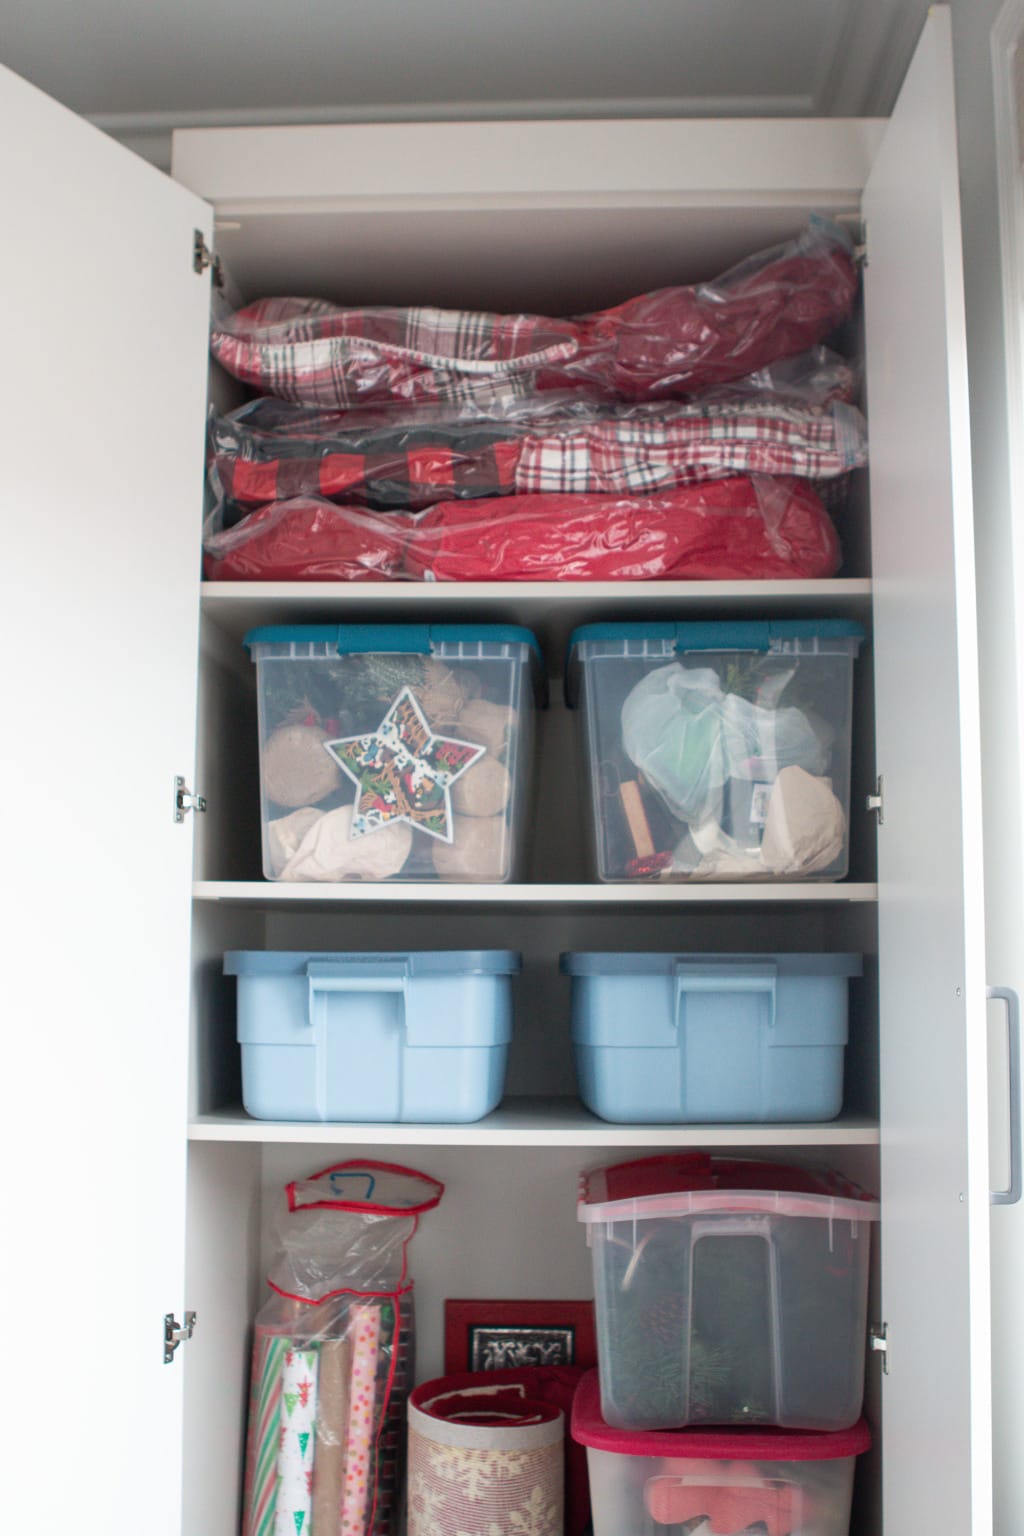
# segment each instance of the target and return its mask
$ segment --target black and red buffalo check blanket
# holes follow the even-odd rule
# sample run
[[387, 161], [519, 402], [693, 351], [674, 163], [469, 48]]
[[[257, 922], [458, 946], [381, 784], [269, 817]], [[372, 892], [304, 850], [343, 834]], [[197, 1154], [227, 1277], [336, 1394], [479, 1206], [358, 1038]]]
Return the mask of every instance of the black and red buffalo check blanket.
[[212, 418], [210, 431], [211, 485], [226, 527], [261, 506], [302, 496], [361, 503], [382, 510], [419, 510], [437, 502], [535, 493], [639, 495], [747, 473], [795, 476], [819, 482], [839, 476], [867, 462], [866, 428], [859, 410], [841, 399], [820, 407], [752, 396], [738, 400], [648, 405], [619, 410], [582, 405], [540, 420], [419, 422], [352, 428], [347, 415], [268, 399], [254, 401], [228, 416]]

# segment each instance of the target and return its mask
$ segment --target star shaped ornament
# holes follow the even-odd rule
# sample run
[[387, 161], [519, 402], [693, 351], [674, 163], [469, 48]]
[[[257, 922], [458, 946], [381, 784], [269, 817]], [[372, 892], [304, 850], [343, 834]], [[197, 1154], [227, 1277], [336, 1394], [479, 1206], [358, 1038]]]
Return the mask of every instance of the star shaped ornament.
[[375, 732], [322, 743], [357, 788], [350, 835], [353, 839], [370, 834], [392, 822], [403, 821], [450, 845], [453, 839], [450, 785], [487, 752], [485, 747], [433, 734], [410, 687], [400, 692]]

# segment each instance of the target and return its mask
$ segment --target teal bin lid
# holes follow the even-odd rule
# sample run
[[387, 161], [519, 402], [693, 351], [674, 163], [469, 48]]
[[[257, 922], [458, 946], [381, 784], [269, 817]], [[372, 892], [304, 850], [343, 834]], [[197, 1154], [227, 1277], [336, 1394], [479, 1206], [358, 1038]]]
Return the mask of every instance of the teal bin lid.
[[437, 644], [466, 643], [524, 644], [538, 666], [542, 661], [542, 653], [535, 635], [525, 627], [492, 625], [416, 625], [384, 624], [376, 625], [291, 625], [262, 627], [249, 631], [242, 641], [247, 649], [260, 644], [292, 643], [334, 644], [339, 654], [382, 653], [429, 654]]
[[331, 964], [339, 975], [341, 967], [350, 968], [351, 974], [370, 978], [400, 973], [410, 976], [514, 975], [521, 971], [521, 955], [517, 952], [500, 950], [482, 951], [364, 952], [295, 952], [242, 950], [225, 952], [223, 963], [223, 974], [240, 976], [286, 976], [305, 975], [309, 964]]
[[333, 647], [339, 655], [369, 654], [431, 655], [440, 645], [475, 644], [518, 645], [524, 647], [523, 659], [530, 661], [533, 690], [537, 704], [547, 706], [548, 694], [542, 651], [535, 635], [525, 627], [494, 625], [408, 625], [392, 624], [352, 625], [291, 625], [259, 627], [246, 633], [242, 643], [250, 652], [262, 645], [287, 644], [321, 644]]
[[566, 701], [570, 708], [576, 705], [577, 648], [584, 642], [618, 642], [670, 641], [677, 653], [742, 651], [769, 652], [774, 642], [805, 639], [847, 639], [855, 642], [854, 655], [866, 638], [864, 627], [854, 621], [825, 619], [801, 620], [617, 623], [592, 624], [578, 628], [570, 635], [566, 655]]

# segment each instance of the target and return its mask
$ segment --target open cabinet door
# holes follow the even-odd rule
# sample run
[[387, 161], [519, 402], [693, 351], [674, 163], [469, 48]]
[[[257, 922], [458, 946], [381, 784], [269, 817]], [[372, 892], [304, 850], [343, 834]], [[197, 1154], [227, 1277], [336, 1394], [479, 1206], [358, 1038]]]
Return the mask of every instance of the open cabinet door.
[[978, 693], [964, 311], [951, 40], [948, 11], [933, 7], [865, 191], [867, 386], [870, 425], [874, 626], [880, 664], [875, 677], [885, 819], [878, 832], [881, 1040], [882, 1315], [888, 1326], [888, 1370], [883, 1386], [885, 1530], [896, 1532], [943, 1530], [986, 1536], [991, 1529], [991, 1458], [985, 1021]]
[[173, 821], [175, 776], [193, 774], [205, 376], [210, 276], [193, 270], [194, 230], [211, 237], [211, 215], [202, 202], [13, 75], [0, 70], [3, 336], [0, 503], [5, 654], [2, 711], [3, 918], [2, 1337], [7, 1426], [2, 1528], [59, 1535], [130, 1528], [155, 1536], [180, 1536], [181, 1363], [163, 1364], [163, 1314], [183, 1310], [191, 819]]

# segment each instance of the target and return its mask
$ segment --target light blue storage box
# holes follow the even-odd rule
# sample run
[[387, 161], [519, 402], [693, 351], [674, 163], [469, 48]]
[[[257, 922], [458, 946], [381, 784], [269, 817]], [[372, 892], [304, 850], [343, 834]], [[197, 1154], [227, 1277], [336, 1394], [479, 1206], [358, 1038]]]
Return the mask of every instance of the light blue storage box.
[[776, 954], [566, 953], [560, 968], [572, 978], [572, 1035], [580, 1097], [592, 1111], [608, 1121], [635, 1123], [822, 1121], [836, 1117], [842, 1108], [844, 1048], [847, 1040], [848, 978], [862, 975], [862, 958], [853, 954]]
[[512, 1016], [510, 978], [521, 970], [521, 956], [508, 951], [337, 953], [232, 951], [224, 955], [224, 974], [237, 976], [237, 1036], [242, 1049], [243, 1104], [249, 1114], [262, 1119], [367, 1122], [471, 1122], [488, 1114], [502, 1098]]

